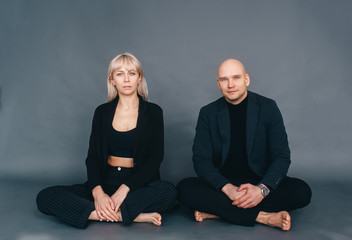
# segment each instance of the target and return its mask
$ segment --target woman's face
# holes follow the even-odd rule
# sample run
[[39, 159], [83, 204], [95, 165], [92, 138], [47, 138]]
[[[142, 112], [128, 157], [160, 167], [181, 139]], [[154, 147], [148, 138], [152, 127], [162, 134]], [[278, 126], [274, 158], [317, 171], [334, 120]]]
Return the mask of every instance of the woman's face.
[[121, 68], [117, 69], [113, 72], [113, 75], [111, 80], [112, 84], [116, 87], [117, 90], [119, 95], [132, 95], [137, 93], [137, 87], [141, 80], [141, 77], [139, 73], [134, 69], [127, 69], [125, 65], [124, 64]]

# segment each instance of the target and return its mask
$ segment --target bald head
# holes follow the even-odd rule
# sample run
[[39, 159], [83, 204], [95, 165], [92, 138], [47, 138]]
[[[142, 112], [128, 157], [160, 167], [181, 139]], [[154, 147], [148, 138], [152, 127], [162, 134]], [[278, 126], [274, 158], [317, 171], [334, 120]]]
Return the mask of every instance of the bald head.
[[226, 60], [220, 64], [220, 65], [217, 72], [218, 78], [224, 77], [222, 75], [229, 72], [235, 71], [240, 72], [244, 74], [246, 74], [246, 71], [244, 66], [241, 61], [240, 61], [236, 59], [228, 59]]

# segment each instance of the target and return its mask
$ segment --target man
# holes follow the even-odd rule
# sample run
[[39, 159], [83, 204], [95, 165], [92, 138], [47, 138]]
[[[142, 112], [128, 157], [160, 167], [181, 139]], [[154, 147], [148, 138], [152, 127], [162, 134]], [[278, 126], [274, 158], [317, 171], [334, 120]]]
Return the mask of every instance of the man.
[[304, 207], [310, 203], [311, 195], [311, 189], [304, 181], [286, 176], [290, 163], [290, 150], [288, 144], [287, 137], [281, 114], [275, 102], [270, 99], [246, 90], [250, 83], [250, 78], [241, 62], [234, 59], [228, 59], [219, 65], [217, 84], [223, 97], [207, 105], [200, 110], [193, 147], [193, 160], [195, 171], [200, 178], [188, 178], [183, 180], [178, 184], [179, 202], [195, 211], [195, 218], [197, 222], [209, 218], [222, 218], [232, 223], [251, 227], [256, 222], [286, 230], [291, 228], [291, 218], [288, 211]]

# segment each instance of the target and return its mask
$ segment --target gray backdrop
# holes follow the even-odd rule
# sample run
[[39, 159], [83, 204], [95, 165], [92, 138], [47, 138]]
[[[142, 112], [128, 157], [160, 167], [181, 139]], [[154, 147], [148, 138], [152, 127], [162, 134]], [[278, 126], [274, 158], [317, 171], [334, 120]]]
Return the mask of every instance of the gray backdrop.
[[184, 177], [194, 175], [191, 159], [191, 148], [200, 107], [220, 97], [216, 84], [216, 71], [219, 64], [227, 58], [237, 58], [243, 61], [251, 77], [251, 90], [276, 100], [284, 117], [292, 154], [292, 163], [289, 174], [308, 179], [351, 180], [351, 130], [352, 115], [350, 106], [352, 85], [351, 77], [352, 49], [352, 1], [313, 1], [263, 0], [239, 1], [207, 1], [201, 0], [183, 1], [107, 1], [68, 0], [64, 1], [30, 0], [0, 0], [0, 7], [0, 163], [0, 176], [61, 181], [85, 181], [86, 175], [84, 163], [87, 151], [92, 117], [95, 107], [106, 101], [106, 74], [109, 61], [118, 54], [127, 51], [136, 55], [142, 63], [149, 87], [150, 100], [160, 105], [164, 110], [165, 132], [165, 158], [162, 167], [162, 178], [176, 182]]

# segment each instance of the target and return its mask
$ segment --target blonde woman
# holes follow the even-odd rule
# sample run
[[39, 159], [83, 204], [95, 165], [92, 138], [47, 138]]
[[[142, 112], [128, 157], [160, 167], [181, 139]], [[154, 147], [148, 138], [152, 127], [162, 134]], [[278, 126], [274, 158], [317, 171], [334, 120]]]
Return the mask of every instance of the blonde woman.
[[102, 104], [95, 110], [89, 144], [88, 154], [86, 161], [88, 179], [86, 183], [69, 186], [55, 186], [44, 189], [37, 195], [37, 205], [39, 210], [46, 214], [54, 216], [69, 224], [79, 228], [85, 228], [90, 221], [122, 222], [128, 224], [135, 222], [148, 222], [161, 226], [161, 217], [160, 212], [171, 208], [175, 203], [176, 191], [174, 185], [168, 182], [160, 181], [159, 167], [163, 159], [164, 149], [164, 140], [163, 117], [162, 109], [158, 105], [148, 102], [148, 91], [141, 64], [136, 57], [129, 53], [124, 53], [116, 57], [110, 62], [107, 79], [108, 91], [108, 98], [107, 103]]

